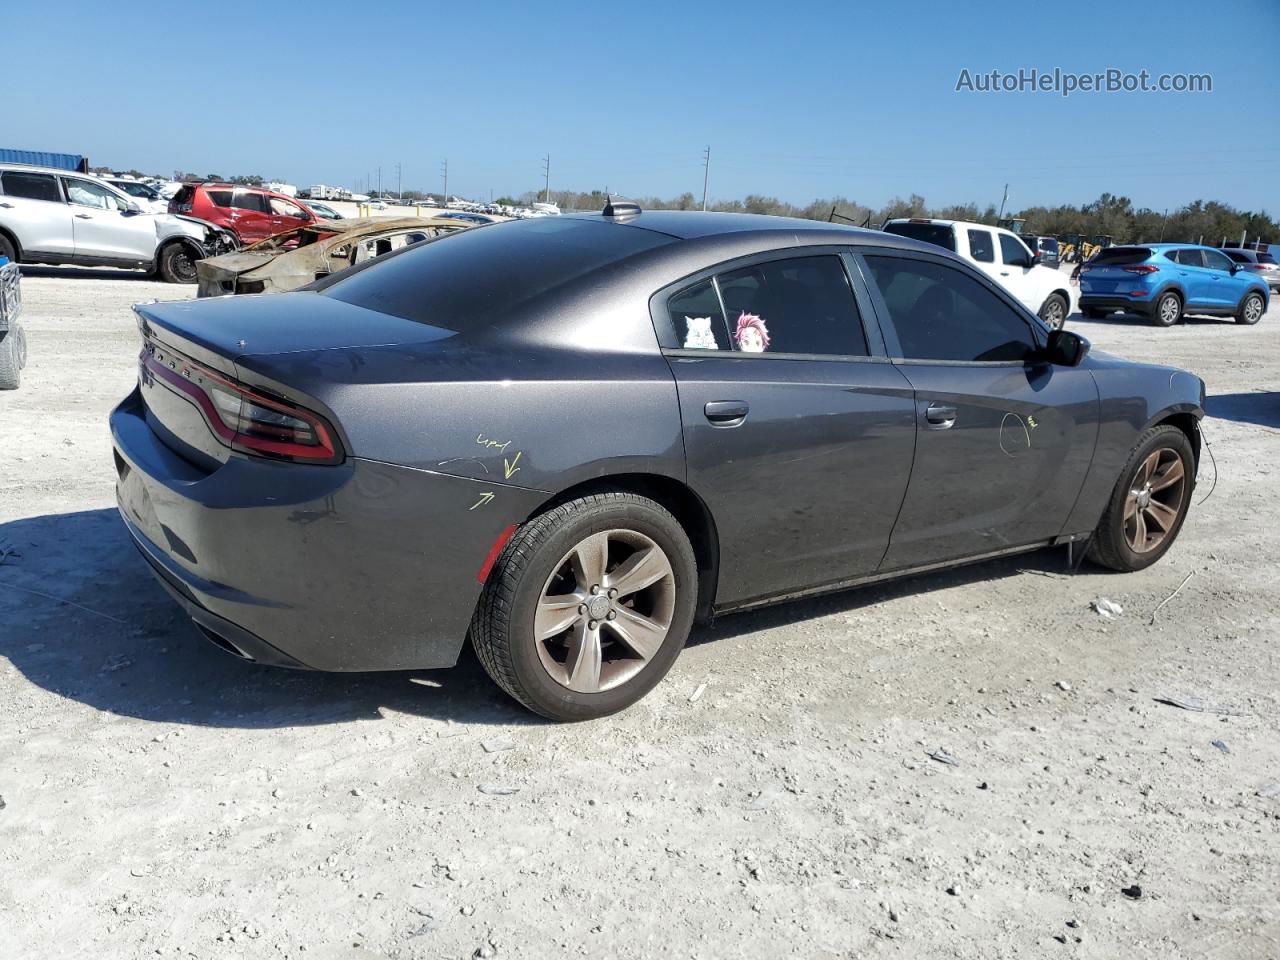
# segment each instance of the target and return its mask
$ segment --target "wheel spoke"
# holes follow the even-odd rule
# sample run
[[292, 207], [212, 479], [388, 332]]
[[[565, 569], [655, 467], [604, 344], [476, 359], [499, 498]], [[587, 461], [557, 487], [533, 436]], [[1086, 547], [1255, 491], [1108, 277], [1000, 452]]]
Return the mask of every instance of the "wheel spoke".
[[612, 621], [606, 621], [606, 625], [635, 653], [647, 662], [658, 652], [667, 634], [667, 628], [658, 622], [627, 607], [618, 607], [617, 618]]
[[1146, 549], [1147, 531], [1146, 525], [1144, 517], [1144, 512], [1140, 510], [1134, 514], [1134, 537], [1132, 545], [1135, 550], [1141, 552]]
[[608, 557], [608, 533], [598, 533], [587, 538], [575, 547], [572, 558], [572, 565], [579, 587], [585, 590], [594, 585], [599, 585], [603, 583]]
[[1146, 518], [1151, 520], [1161, 533], [1167, 533], [1172, 527], [1177, 518], [1178, 514], [1176, 510], [1158, 501], [1153, 499], [1145, 510]]
[[607, 586], [618, 591], [618, 597], [626, 597], [646, 588], [668, 576], [671, 572], [670, 564], [661, 550], [655, 547], [639, 550], [620, 565], [607, 577]]
[[1138, 499], [1136, 495], [1131, 492], [1125, 501], [1124, 513], [1123, 517], [1126, 522], [1130, 520], [1138, 510]]
[[566, 595], [544, 596], [539, 603], [535, 616], [534, 630], [537, 641], [544, 641], [561, 633], [576, 622], [581, 616], [578, 609], [585, 599], [575, 593]]
[[1167, 468], [1162, 472], [1155, 475], [1151, 480], [1151, 491], [1157, 492], [1165, 489], [1182, 480], [1184, 476], [1184, 470], [1181, 458], [1175, 456]]
[[568, 673], [568, 687], [576, 692], [593, 693], [599, 691], [602, 662], [602, 647], [599, 629], [590, 629], [585, 619], [575, 624], [571, 632], [568, 645], [568, 656], [565, 663], [565, 667]]
[[1160, 455], [1160, 451], [1155, 451], [1145, 460], [1137, 475], [1137, 486], [1141, 487], [1149, 480], [1159, 460]]

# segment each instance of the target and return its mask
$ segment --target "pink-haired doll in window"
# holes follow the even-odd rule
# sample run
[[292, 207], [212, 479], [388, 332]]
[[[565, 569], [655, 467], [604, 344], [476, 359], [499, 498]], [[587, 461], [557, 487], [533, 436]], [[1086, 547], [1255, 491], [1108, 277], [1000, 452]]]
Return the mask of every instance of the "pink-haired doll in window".
[[739, 349], [744, 352], [764, 352], [769, 345], [770, 339], [765, 322], [760, 316], [743, 312], [738, 319], [735, 336]]

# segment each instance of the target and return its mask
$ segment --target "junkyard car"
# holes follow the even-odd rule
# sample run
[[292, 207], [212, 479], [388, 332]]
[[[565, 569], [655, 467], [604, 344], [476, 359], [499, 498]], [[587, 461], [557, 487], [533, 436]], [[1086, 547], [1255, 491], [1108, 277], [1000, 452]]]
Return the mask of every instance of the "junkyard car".
[[884, 233], [775, 217], [659, 211], [612, 203], [603, 215], [566, 215], [482, 227], [382, 256], [291, 294], [140, 306], [140, 383], [111, 415], [121, 517], [158, 578], [209, 638], [225, 650], [261, 663], [344, 671], [452, 666], [468, 636], [492, 679], [530, 709], [564, 721], [599, 716], [632, 704], [663, 678], [699, 617], [1055, 544], [1086, 544], [1095, 561], [1118, 570], [1144, 569], [1169, 550], [1188, 512], [1199, 455], [1205, 385], [1194, 374], [1090, 353], [1083, 337], [1050, 328], [984, 273], [939, 247]]
[[468, 224], [453, 219], [415, 218], [328, 220], [291, 230], [259, 242], [241, 250], [201, 261], [197, 266], [199, 297], [207, 297], [241, 293], [271, 293], [296, 289], [337, 271], [415, 243], [467, 228]]
[[98, 178], [57, 169], [17, 164], [0, 164], [0, 254], [15, 262], [141, 268], [156, 272], [166, 281], [184, 283], [196, 281], [195, 261], [235, 248], [235, 238], [214, 225], [191, 217], [143, 213], [128, 196]]
[[105, 181], [128, 195], [139, 207], [143, 212], [156, 213], [168, 213], [168, 200], [152, 185], [136, 179], [112, 178], [104, 178]]
[[333, 208], [319, 201], [307, 200], [302, 203], [321, 219], [330, 220], [336, 220], [343, 219], [343, 215]]
[[20, 386], [21, 372], [25, 366], [27, 352], [25, 330], [21, 322], [22, 303], [20, 285], [20, 274], [17, 264], [10, 262], [5, 256], [0, 256], [0, 390], [16, 389]]
[[315, 213], [290, 196], [258, 187], [220, 183], [185, 184], [169, 201], [169, 212], [179, 214], [188, 214], [217, 225], [233, 233], [241, 245], [253, 243], [279, 233], [314, 222], [318, 219]]

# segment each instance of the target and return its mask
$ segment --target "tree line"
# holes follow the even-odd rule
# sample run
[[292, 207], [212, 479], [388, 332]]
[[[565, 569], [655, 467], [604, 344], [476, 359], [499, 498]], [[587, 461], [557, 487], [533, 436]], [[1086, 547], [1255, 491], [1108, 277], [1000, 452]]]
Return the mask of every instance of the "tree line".
[[[1075, 235], [1112, 237], [1115, 243], [1148, 242], [1201, 242], [1212, 245], [1239, 243], [1242, 232], [1249, 241], [1280, 243], [1280, 224], [1265, 212], [1243, 211], [1222, 202], [1198, 200], [1167, 212], [1135, 207], [1129, 198], [1104, 192], [1096, 201], [1080, 205], [1032, 206], [1006, 215], [1025, 219], [1026, 234], [1057, 236]], [[817, 199], [803, 207], [766, 195], [750, 194], [740, 200], [708, 202], [708, 210], [788, 216], [877, 227], [889, 218], [928, 217], [996, 224], [999, 212], [993, 204], [982, 208], [972, 203], [933, 208], [919, 194], [895, 198], [877, 209], [839, 196]], [[603, 191], [552, 191], [551, 198], [562, 210], [602, 210], [608, 197]], [[643, 209], [700, 210], [702, 201], [689, 191], [674, 198], [644, 197], [635, 198]], [[529, 191], [519, 198], [523, 205], [542, 199], [542, 191]]]

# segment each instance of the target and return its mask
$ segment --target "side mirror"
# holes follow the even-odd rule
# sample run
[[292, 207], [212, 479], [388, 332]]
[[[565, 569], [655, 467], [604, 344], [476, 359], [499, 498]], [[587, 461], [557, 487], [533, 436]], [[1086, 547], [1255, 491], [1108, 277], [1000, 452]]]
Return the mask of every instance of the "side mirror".
[[1077, 367], [1089, 352], [1091, 345], [1089, 340], [1074, 332], [1059, 328], [1050, 332], [1044, 359], [1055, 365], [1069, 367]]
[[1245, 265], [1237, 262], [1233, 262], [1230, 268], [1230, 273], [1233, 275], [1245, 269], [1246, 269]]

